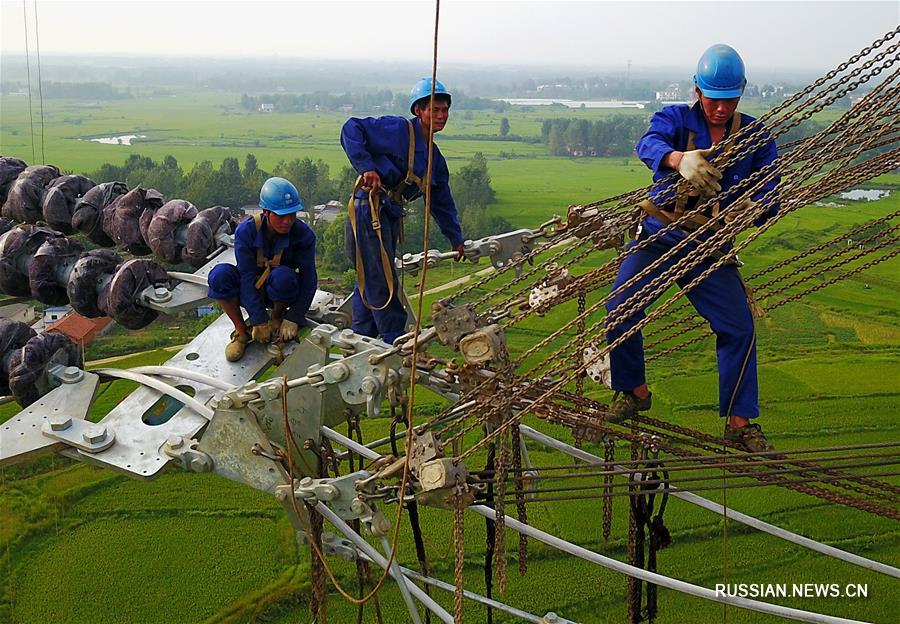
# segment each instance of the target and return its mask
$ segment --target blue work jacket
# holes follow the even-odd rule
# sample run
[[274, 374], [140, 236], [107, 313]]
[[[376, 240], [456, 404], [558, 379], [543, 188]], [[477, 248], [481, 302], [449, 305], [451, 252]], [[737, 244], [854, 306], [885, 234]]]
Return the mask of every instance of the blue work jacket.
[[236, 262], [240, 278], [240, 304], [249, 312], [251, 325], [256, 325], [266, 322], [269, 318], [262, 295], [255, 287], [256, 281], [263, 272], [264, 267], [257, 267], [257, 249], [262, 249], [265, 258], [272, 259], [280, 250], [284, 250], [279, 265], [295, 270], [298, 274], [301, 287], [298, 300], [284, 313], [286, 319], [302, 325], [317, 288], [317, 274], [315, 260], [315, 235], [309, 226], [297, 219], [288, 234], [276, 236], [270, 245], [265, 234], [266, 218], [262, 219], [262, 227], [257, 231], [254, 219], [248, 217], [237, 226], [234, 237]]
[[[667, 106], [653, 115], [649, 128], [636, 145], [637, 156], [653, 171], [653, 182], [659, 181], [674, 171], [662, 164], [664, 157], [672, 151], [686, 151], [689, 132], [693, 130], [696, 149], [707, 149], [713, 144], [700, 103], [696, 102], [693, 106], [682, 104]], [[777, 147], [766, 132], [759, 141], [759, 146], [746, 156], [735, 162], [731, 162], [722, 172], [723, 176], [720, 182], [722, 189], [720, 204], [723, 209], [734, 199], [725, 192], [730, 188], [760, 169], [773, 162], [777, 156]], [[649, 215], [643, 221], [643, 231], [652, 235], [666, 225]], [[765, 184], [752, 198], [757, 201], [764, 195], [776, 187], [780, 178], [776, 177]], [[768, 218], [778, 212], [778, 202], [772, 202], [763, 216], [755, 221], [758, 227]], [[670, 243], [683, 239], [685, 235], [681, 230], [673, 230], [663, 236], [663, 240]], [[750, 124], [756, 118], [739, 112], [741, 116], [741, 129]], [[671, 184], [651, 190], [651, 199], [655, 197]], [[666, 205], [661, 207], [671, 211], [673, 204], [671, 198]], [[730, 120], [724, 137], [730, 134]], [[711, 216], [711, 212], [707, 209], [706, 216]]]
[[[351, 118], [344, 124], [341, 134], [341, 144], [355, 170], [360, 174], [376, 170], [387, 189], [394, 189], [406, 178], [408, 164], [409, 132], [406, 118], [397, 116], [385, 116], [377, 118]], [[444, 235], [455, 249], [464, 242], [457, 211], [449, 185], [449, 172], [446, 161], [435, 143], [433, 153], [434, 160], [431, 189], [431, 212]], [[414, 174], [424, 179], [426, 174], [428, 151], [426, 141], [422, 138], [420, 119], [412, 118], [415, 139]], [[383, 204], [387, 213], [396, 218], [402, 214], [402, 207], [384, 196]], [[421, 195], [415, 185], [409, 185], [402, 194], [408, 200], [412, 200]]]

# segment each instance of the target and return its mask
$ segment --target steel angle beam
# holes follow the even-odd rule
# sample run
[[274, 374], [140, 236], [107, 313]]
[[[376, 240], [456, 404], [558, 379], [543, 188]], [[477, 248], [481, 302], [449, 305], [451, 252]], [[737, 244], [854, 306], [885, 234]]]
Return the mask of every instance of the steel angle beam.
[[[190, 408], [182, 407], [162, 423], [154, 417], [154, 412], [163, 411], [167, 400], [159, 391], [142, 386], [128, 396], [98, 423], [115, 435], [115, 443], [106, 450], [94, 453], [73, 450], [75, 459], [90, 462], [141, 478], [150, 479], [155, 477], [172, 458], [163, 448], [169, 438], [191, 439], [208, 423], [207, 419]], [[224, 347], [229, 341], [233, 326], [230, 320], [223, 315], [207, 328], [164, 365], [199, 372], [237, 386], [252, 380], [268, 366], [272, 357], [261, 345], [250, 343], [242, 360], [234, 363], [227, 362], [224, 356]], [[199, 382], [186, 379], [172, 382], [182, 389], [186, 386], [193, 390], [195, 399], [204, 404], [221, 391]]]
[[99, 376], [89, 373], [82, 373], [75, 381], [62, 383], [30, 406], [0, 425], [0, 466], [17, 463], [62, 450], [70, 445], [61, 439], [54, 439], [44, 434], [44, 426], [54, 432], [63, 432], [77, 426], [76, 421], [84, 421], [94, 397], [99, 381]]

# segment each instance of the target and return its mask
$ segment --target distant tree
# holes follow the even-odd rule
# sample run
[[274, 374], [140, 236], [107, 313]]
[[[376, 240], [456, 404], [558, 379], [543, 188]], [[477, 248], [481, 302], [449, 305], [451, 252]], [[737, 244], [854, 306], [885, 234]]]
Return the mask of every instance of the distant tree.
[[317, 237], [319, 257], [318, 261], [324, 268], [342, 272], [350, 268], [350, 262], [345, 251], [345, 229], [346, 215], [342, 213], [332, 222], [326, 226], [320, 236], [317, 231]]
[[311, 210], [312, 206], [324, 203], [335, 198], [336, 194], [334, 183], [330, 177], [330, 171], [328, 165], [322, 160], [314, 161], [308, 157], [303, 159], [295, 159], [289, 162], [280, 161], [273, 170], [274, 175], [283, 177], [293, 182], [297, 187], [304, 204]]
[[499, 131], [501, 136], [507, 136], [510, 130], [510, 126], [508, 118], [503, 117], [500, 123], [500, 127]]
[[205, 160], [195, 164], [189, 173], [184, 176], [178, 196], [186, 199], [201, 209], [223, 203], [218, 201], [216, 172], [213, 168], [212, 161]]
[[549, 131], [548, 140], [548, 148], [551, 155], [566, 155], [566, 145], [562, 130], [559, 125], [553, 124]]
[[472, 206], [484, 207], [493, 202], [495, 197], [495, 192], [491, 185], [491, 180], [486, 160], [482, 152], [476, 152], [470, 161], [451, 176], [451, 187], [456, 204], [465, 208]]
[[248, 153], [245, 158], [243, 173], [245, 177], [251, 176], [258, 169], [258, 165], [256, 157], [252, 153]]

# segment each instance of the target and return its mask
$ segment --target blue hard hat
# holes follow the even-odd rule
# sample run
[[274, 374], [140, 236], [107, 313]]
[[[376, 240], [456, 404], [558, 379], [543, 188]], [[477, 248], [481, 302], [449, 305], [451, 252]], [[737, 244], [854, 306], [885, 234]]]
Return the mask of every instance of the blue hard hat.
[[285, 215], [295, 213], [304, 209], [303, 205], [296, 187], [289, 181], [280, 177], [270, 177], [263, 185], [260, 192], [259, 207], [279, 215]]
[[[419, 79], [410, 91], [409, 102], [410, 112], [414, 114], [414, 106], [418, 101], [431, 95], [432, 87], [432, 77]], [[435, 81], [434, 95], [447, 95], [448, 104], [450, 103], [451, 95], [440, 81]]]
[[747, 81], [745, 75], [745, 66], [738, 52], [732, 47], [722, 44], [717, 44], [708, 48], [703, 54], [698, 62], [694, 83], [705, 97], [717, 99], [727, 99], [741, 96]]

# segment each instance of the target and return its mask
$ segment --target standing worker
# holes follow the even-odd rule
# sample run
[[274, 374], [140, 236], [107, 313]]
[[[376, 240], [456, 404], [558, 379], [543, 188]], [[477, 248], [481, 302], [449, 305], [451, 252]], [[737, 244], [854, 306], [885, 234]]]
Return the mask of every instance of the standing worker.
[[[405, 332], [407, 314], [398, 295], [399, 283], [394, 263], [405, 205], [425, 194], [429, 131], [436, 133], [444, 128], [448, 119], [452, 96], [438, 80], [434, 85], [434, 102], [430, 102], [432, 89], [432, 78], [422, 78], [411, 89], [409, 104], [413, 119], [396, 116], [373, 118], [350, 118], [342, 127], [341, 144], [353, 167], [360, 174], [348, 207], [346, 234], [348, 256], [357, 269], [357, 284], [353, 291], [352, 329], [359, 334], [374, 337], [378, 336], [389, 344]], [[445, 160], [435, 143], [433, 150], [431, 189], [431, 211], [443, 234], [457, 252], [457, 261], [463, 258], [463, 237], [456, 208], [449, 186], [449, 171]]]
[[[232, 363], [241, 359], [249, 342], [287, 342], [295, 339], [317, 289], [317, 275], [315, 263], [315, 236], [309, 226], [297, 219], [297, 212], [302, 211], [303, 206], [296, 187], [285, 178], [271, 177], [261, 187], [259, 205], [263, 212], [241, 222], [236, 229], [234, 237], [236, 265], [225, 263], [217, 265], [210, 271], [208, 278], [209, 288], [208, 295], [219, 302], [223, 310], [234, 324], [235, 330], [225, 350], [226, 359]], [[245, 308], [249, 315], [250, 329], [244, 319], [240, 307]]]
[[[744, 62], [734, 48], [719, 44], [706, 50], [699, 61], [694, 79], [697, 102], [691, 106], [684, 104], [667, 106], [653, 116], [648, 130], [636, 145], [638, 157], [653, 171], [653, 181], [659, 181], [675, 171], [695, 190], [676, 198], [674, 213], [652, 203], [667, 185], [651, 194], [651, 200], [642, 204], [645, 211], [638, 238], [630, 247], [658, 232], [682, 213], [722, 191], [716, 210], [724, 208], [734, 199], [725, 192], [775, 160], [777, 152], [774, 142], [766, 134], [750, 153], [719, 171], [707, 161], [710, 148], [755, 119], [736, 110], [746, 83]], [[719, 414], [727, 419], [723, 437], [752, 452], [760, 452], [772, 449], [759, 425], [750, 421], [759, 416], [754, 322], [746, 293], [736, 265], [728, 263], [718, 268], [686, 294], [699, 314], [707, 320], [715, 334], [719, 374]], [[616, 392], [608, 421], [621, 422], [651, 407], [651, 394], [646, 383], [642, 335], [638, 331], [610, 353], [612, 387]], [[630, 280], [687, 236], [685, 231], [673, 228], [653, 243], [627, 256], [620, 267], [614, 289]], [[732, 207], [726, 217], [727, 222], [737, 211], [748, 211], [758, 215], [754, 223], [758, 226], [778, 210], [774, 202], [764, 211], [756, 202], [778, 184], [774, 178], [765, 184], [752, 198]], [[684, 259], [686, 252], [667, 262], [610, 301], [606, 310], [611, 313], [645, 285]], [[643, 309], [607, 330], [607, 340], [611, 343], [645, 317]], [[714, 261], [707, 258], [677, 281], [682, 287], [702, 274]], [[704, 216], [708, 219], [714, 216], [711, 208]]]

